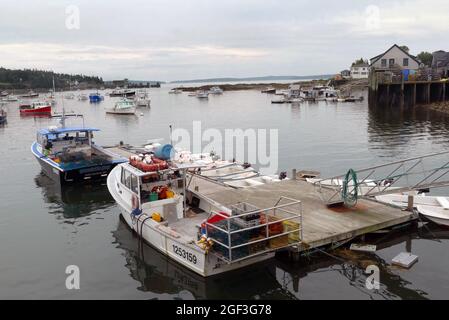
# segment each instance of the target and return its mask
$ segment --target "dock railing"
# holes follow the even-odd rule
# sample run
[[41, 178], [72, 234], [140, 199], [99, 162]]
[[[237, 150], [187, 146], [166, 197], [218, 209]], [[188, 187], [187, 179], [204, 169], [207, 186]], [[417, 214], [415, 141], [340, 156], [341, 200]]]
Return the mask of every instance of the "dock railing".
[[382, 195], [396, 193], [427, 190], [433, 188], [437, 188], [449, 186], [449, 151], [437, 153], [398, 161], [363, 169], [351, 170], [345, 174], [320, 180], [314, 183], [318, 190], [322, 195], [324, 201], [329, 205], [343, 202], [348, 205], [352, 205], [357, 202], [357, 198], [371, 198]]
[[206, 224], [206, 236], [214, 242], [210, 252], [218, 257], [228, 263], [233, 263], [289, 247], [301, 244], [303, 237], [302, 205], [301, 201], [285, 197], [280, 197], [273, 207], [260, 209], [246, 202], [242, 202], [229, 207], [232, 211], [232, 216], [221, 212], [212, 212]]

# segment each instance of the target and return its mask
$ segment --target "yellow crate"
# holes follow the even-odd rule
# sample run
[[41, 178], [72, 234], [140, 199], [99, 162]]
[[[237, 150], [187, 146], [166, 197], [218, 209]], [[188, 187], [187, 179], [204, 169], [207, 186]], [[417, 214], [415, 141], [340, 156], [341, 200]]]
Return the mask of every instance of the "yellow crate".
[[270, 239], [269, 242], [269, 247], [272, 249], [283, 247], [287, 246], [289, 243], [289, 239], [287, 235], [283, 236], [282, 236]]
[[[293, 231], [301, 229], [300, 228], [300, 223], [292, 221], [283, 221], [284, 231], [284, 233]], [[290, 233], [289, 232], [288, 239], [291, 244], [292, 243], [299, 242], [300, 238], [300, 232], [298, 231]]]

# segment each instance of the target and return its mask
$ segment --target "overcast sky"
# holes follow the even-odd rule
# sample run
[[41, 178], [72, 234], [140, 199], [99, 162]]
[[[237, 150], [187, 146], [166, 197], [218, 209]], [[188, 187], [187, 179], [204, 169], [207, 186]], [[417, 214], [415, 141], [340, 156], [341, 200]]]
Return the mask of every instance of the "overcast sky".
[[211, 0], [72, 0], [0, 0], [0, 66], [12, 68], [36, 68], [49, 69], [59, 72], [92, 74], [102, 76], [105, 80], [126, 78], [140, 80], [169, 80], [220, 77], [235, 77], [277, 75], [309, 75], [335, 73], [347, 68], [356, 57], [370, 58], [384, 51], [394, 43], [409, 45], [412, 55], [424, 51], [449, 50], [449, 0], [372, 1], [230, 0], [217, 1]]

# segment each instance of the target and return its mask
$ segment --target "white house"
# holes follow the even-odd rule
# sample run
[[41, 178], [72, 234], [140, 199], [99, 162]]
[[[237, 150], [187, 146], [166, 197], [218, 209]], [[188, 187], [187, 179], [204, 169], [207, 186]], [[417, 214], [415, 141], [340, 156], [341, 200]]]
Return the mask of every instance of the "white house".
[[349, 70], [342, 70], [340, 74], [343, 79], [350, 79], [351, 77], [351, 71]]
[[359, 63], [361, 64], [356, 64], [352, 65], [351, 70], [351, 77], [354, 79], [367, 79], [369, 75], [369, 64], [365, 63]]
[[421, 63], [416, 57], [411, 55], [407, 52], [395, 44], [389, 49], [384, 53], [372, 58], [370, 61], [370, 67], [377, 69], [388, 69], [394, 66], [402, 68], [400, 69], [418, 70], [421, 64]]

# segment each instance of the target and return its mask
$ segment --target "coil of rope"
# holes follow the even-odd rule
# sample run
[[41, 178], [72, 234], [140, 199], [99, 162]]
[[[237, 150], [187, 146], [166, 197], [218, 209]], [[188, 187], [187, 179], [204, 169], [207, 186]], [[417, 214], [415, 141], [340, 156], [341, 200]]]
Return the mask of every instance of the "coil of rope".
[[344, 202], [346, 206], [350, 207], [354, 207], [357, 203], [358, 197], [358, 189], [359, 187], [356, 172], [352, 169], [350, 169], [345, 176], [345, 178], [342, 185], [342, 193], [341, 195]]

